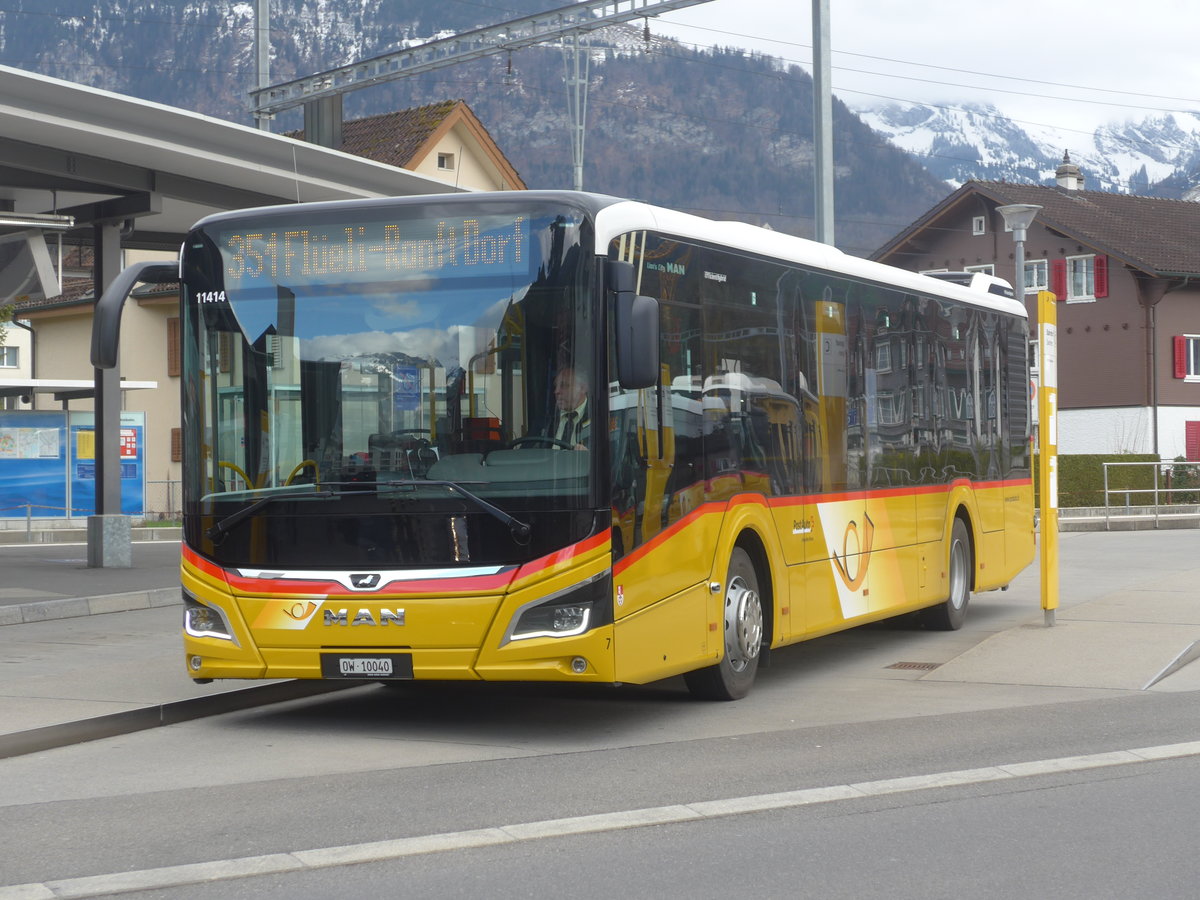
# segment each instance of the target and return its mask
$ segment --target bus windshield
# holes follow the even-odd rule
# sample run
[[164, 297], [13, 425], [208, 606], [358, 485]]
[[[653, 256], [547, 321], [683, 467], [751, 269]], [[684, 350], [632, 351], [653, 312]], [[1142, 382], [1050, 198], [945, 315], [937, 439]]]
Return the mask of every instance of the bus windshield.
[[222, 563], [247, 565], [441, 565], [518, 562], [587, 534], [594, 505], [590, 418], [596, 324], [587, 222], [580, 212], [546, 203], [484, 204], [461, 200], [416, 204], [367, 202], [293, 210], [283, 208], [217, 217], [196, 227], [184, 248], [184, 443], [188, 460], [184, 500], [189, 542]]

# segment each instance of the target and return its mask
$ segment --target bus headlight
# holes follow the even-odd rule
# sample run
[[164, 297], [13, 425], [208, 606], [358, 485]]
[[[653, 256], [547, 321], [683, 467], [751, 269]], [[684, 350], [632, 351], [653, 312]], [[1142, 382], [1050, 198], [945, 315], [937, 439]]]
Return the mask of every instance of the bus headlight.
[[537, 637], [567, 637], [576, 635], [611, 621], [611, 575], [607, 571], [548, 597], [531, 602], [516, 610], [502, 644]]
[[203, 604], [184, 593], [184, 632], [192, 637], [203, 638], [214, 638], [236, 642], [233, 632], [224, 614], [219, 608]]
[[577, 635], [586, 630], [591, 610], [591, 603], [561, 605], [556, 604], [536, 606], [522, 613], [515, 626], [511, 638], [515, 640], [536, 637], [559, 637]]

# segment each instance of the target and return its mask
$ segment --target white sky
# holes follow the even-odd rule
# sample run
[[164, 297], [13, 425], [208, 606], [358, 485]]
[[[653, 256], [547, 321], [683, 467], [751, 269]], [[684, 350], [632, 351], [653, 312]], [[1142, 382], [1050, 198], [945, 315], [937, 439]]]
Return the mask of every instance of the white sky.
[[[1170, 110], [1200, 110], [1200, 3], [1192, 0], [1095, 0], [1085, 3], [1056, 3], [1043, 0], [829, 0], [834, 95], [853, 109], [880, 104], [887, 98], [935, 103], [990, 102], [1013, 119], [1090, 132], [1098, 123], [1140, 119]], [[812, 72], [812, 3], [801, 0], [712, 0], [652, 19], [651, 30], [699, 46], [742, 46], [793, 61]]]

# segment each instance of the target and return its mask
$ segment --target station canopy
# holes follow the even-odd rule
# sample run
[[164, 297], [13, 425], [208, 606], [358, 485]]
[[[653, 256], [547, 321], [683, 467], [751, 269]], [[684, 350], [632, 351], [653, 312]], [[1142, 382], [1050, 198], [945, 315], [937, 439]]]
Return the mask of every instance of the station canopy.
[[53, 247], [58, 233], [69, 243], [93, 243], [96, 226], [119, 225], [121, 248], [177, 250], [189, 226], [210, 213], [241, 208], [308, 201], [428, 194], [456, 190], [445, 183], [405, 170], [305, 142], [175, 108], [6, 67], [0, 65], [0, 304], [20, 294], [35, 294], [46, 271], [46, 241]]

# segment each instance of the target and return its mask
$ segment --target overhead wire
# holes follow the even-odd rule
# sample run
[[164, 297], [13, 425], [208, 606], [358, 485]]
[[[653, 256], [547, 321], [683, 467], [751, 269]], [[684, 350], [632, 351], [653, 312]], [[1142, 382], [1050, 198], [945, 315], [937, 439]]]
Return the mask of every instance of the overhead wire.
[[[922, 68], [1008, 80], [1053, 87], [1061, 87], [1105, 93], [1122, 94], [1132, 96], [1142, 96], [1147, 98], [1200, 104], [1200, 98], [1177, 97], [1166, 95], [1051, 81], [1020, 76], [987, 72], [863, 53], [835, 49], [831, 52], [837, 56], [848, 56]], [[811, 50], [811, 44], [787, 41], [766, 36], [743, 34], [689, 24], [670, 22], [672, 26], [711, 32], [753, 41], [782, 44]], [[868, 70], [846, 70], [851, 71], [865, 71], [869, 74], [878, 74], [884, 77], [890, 77], [890, 73], [873, 73]], [[811, 65], [811, 60], [790, 60], [805, 63]]]
[[[914, 67], [1045, 86], [1200, 104], [1200, 100], [1082, 85], [966, 69], [855, 52], [834, 50], [835, 55], [848, 56]], [[1196, 111], [1085, 98], [1049, 97], [1043, 93], [1034, 93], [1003, 88], [968, 85], [928, 78], [840, 66], [833, 66], [838, 71], [939, 85], [950, 88], [967, 88], [1076, 103], [1110, 106], [1161, 113], [1190, 112]], [[682, 23], [670, 22], [674, 26], [750, 40], [761, 41], [810, 50], [809, 44]], [[151, 24], [175, 27], [211, 27], [206, 23], [164, 19], [130, 18], [103, 15], [93, 10], [88, 16], [97, 21], [120, 21], [124, 24]], [[3, 7], [0, 12], [32, 16], [42, 16], [63, 19], [80, 17], [79, 13], [71, 13]], [[511, 14], [516, 11], [510, 8], [471, 0], [451, 0], [459, 4]], [[902, 102], [920, 102], [887, 97], [867, 91], [839, 87], [839, 93], [848, 93]], [[152, 66], [83, 64], [96, 69], [150, 70]], [[240, 70], [214, 70], [210, 67], [206, 69], [178, 69], [178, 71], [203, 71], [234, 75], [245, 74]], [[781, 62], [811, 66], [811, 61], [774, 57]], [[8, 64], [25, 65], [39, 64], [29, 60], [3, 60]], [[275, 34], [293, 34], [293, 29], [280, 27], [270, 29]], [[1000, 119], [1016, 122], [1022, 121], [1005, 116], [995, 116]], [[1152, 144], [1143, 142], [1147, 146], [1181, 146]], [[686, 47], [688, 42], [673, 40]], [[1118, 140], [1132, 140], [1126, 137], [1117, 136]], [[690, 45], [703, 50], [698, 43]]]
[[[1047, 86], [1094, 91], [1140, 97], [1200, 103], [1191, 99], [1047, 81], [1019, 76], [1011, 76], [845, 51], [834, 51], [837, 55], [851, 56], [897, 64]], [[1163, 113], [1194, 112], [1189, 110], [1180, 110], [1078, 98], [1049, 98], [1042, 94], [973, 85], [965, 85], [925, 78], [835, 66], [836, 70], [885, 78], [1000, 92], [1023, 96], [1036, 96], [1042, 99], [1056, 99], [1065, 102], [1114, 106]], [[956, 111], [1020, 125], [1032, 125], [1090, 137], [1094, 133], [1057, 124], [1037, 123], [978, 108], [916, 101], [860, 90], [840, 88], [838, 94], [848, 93], [898, 103], [915, 103], [944, 111]], [[782, 45], [811, 49], [810, 45], [753, 35], [671, 22], [673, 27], [682, 27], [717, 33], [723, 36], [765, 41]], [[171, 20], [137, 19], [103, 15], [93, 10], [91, 17], [100, 21], [119, 19], [123, 24], [156, 24], [173, 26], [210, 27], [207, 23]], [[1126, 134], [1109, 133], [1112, 138], [1128, 146], [1158, 149], [1184, 149], [1185, 145], [1141, 140]], [[660, 41], [658, 52], [701, 65], [745, 72], [744, 68], [725, 65], [715, 60], [706, 60], [697, 55], [687, 57], [664, 51]], [[61, 18], [77, 18], [79, 14], [1, 7], [0, 13], [47, 16]], [[749, 123], [701, 117], [676, 111], [657, 111], [694, 120], [766, 129]], [[935, 159], [966, 164], [975, 161], [968, 158], [903, 150], [915, 159]], [[122, 69], [136, 71], [151, 71], [155, 66], [127, 64], [118, 65], [81, 64], [89, 68], [100, 70]], [[806, 61], [775, 57], [735, 48], [723, 48], [770, 60], [777, 64], [812, 65]], [[243, 69], [217, 70], [209, 68], [179, 68], [175, 71], [217, 73], [238, 76], [247, 74]], [[451, 0], [462, 5], [511, 13], [511, 9], [471, 0]], [[750, 73], [762, 77], [787, 78], [786, 71], [777, 70]], [[1111, 183], [1131, 187], [1145, 187], [1145, 183], [1106, 179]], [[45, 66], [45, 62], [3, 60], [8, 64]], [[696, 44], [696, 53], [715, 51], [720, 48], [703, 48]], [[670, 38], [671, 42], [687, 48], [689, 43]], [[292, 29], [276, 28], [272, 32], [290, 34]], [[896, 147], [893, 142], [881, 138], [881, 143]], [[628, 105], [613, 101], [613, 105]], [[776, 129], [782, 135], [790, 133]]]
[[[1037, 85], [1184, 103], [1200, 104], [1200, 98], [1181, 97], [1069, 83], [975, 70], [835, 49], [833, 54], [920, 68]], [[987, 87], [845, 66], [833, 66], [835, 70], [885, 78], [906, 80], [952, 87], [961, 87], [1035, 97], [1160, 112], [1178, 112], [1187, 110], [1082, 98], [1047, 98], [1044, 93], [1032, 93], [1003, 88]], [[120, 21], [123, 25], [138, 24], [166, 25], [173, 27], [211, 27], [208, 23], [173, 19], [130, 18], [123, 16], [106, 16], [94, 10], [86, 14], [0, 7], [0, 13], [57, 18], [62, 20], [88, 17], [97, 21]], [[671, 27], [685, 28], [749, 40], [771, 43], [811, 50], [812, 45], [759, 35], [754, 35], [684, 23], [670, 22]], [[457, 4], [509, 14], [519, 12], [509, 7], [470, 0], [449, 0]], [[811, 66], [811, 60], [778, 56], [779, 61]], [[285, 27], [270, 28], [271, 33], [289, 35], [295, 30]], [[677, 43], [703, 49], [710, 49], [699, 44], [672, 39]], [[109, 68], [146, 68], [137, 66], [110, 66]], [[236, 74], [238, 70], [223, 70], [222, 74]], [[860, 91], [848, 91], [854, 93], [868, 93]]]

